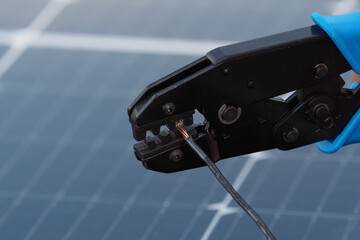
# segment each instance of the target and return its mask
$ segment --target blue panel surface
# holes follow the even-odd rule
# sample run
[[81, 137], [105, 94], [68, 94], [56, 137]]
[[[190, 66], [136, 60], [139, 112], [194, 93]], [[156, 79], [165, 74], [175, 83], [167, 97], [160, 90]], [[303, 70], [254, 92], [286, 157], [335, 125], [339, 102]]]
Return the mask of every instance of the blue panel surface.
[[48, 1], [46, 0], [33, 0], [29, 1], [25, 0], [15, 0], [13, 1], [8, 0], [0, 2], [0, 29], [11, 29], [24, 28], [28, 26], [35, 18], [44, 7]]

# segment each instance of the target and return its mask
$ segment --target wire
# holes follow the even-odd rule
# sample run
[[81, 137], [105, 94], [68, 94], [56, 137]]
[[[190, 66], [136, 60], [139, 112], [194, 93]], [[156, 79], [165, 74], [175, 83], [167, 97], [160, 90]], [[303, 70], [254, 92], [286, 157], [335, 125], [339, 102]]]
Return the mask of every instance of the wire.
[[185, 128], [181, 122], [176, 126], [179, 131], [183, 136], [189, 145], [195, 152], [204, 162], [209, 168], [221, 184], [237, 203], [253, 220], [257, 225], [263, 233], [268, 240], [276, 240], [276, 239], [268, 227], [258, 214], [255, 211], [240, 195], [223, 175], [220, 171], [215, 164], [199, 146], [188, 134]]

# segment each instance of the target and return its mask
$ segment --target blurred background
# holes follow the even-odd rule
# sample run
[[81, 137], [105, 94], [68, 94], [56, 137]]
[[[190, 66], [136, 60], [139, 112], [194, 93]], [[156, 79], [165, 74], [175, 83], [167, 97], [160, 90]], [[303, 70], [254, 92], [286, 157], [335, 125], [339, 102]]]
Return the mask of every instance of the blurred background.
[[[110, 0], [1, 0], [0, 5], [0, 239], [247, 239], [262, 239], [262, 235], [250, 218], [235, 206], [206, 167], [168, 175], [145, 170], [132, 153], [133, 140], [126, 108], [146, 85], [198, 58], [216, 46], [237, 42], [312, 25], [310, 14], [315, 11], [325, 14], [339, 14], [357, 10], [360, 6], [356, 0], [318, 0], [314, 1], [276, 0], [241, 1], [229, 0], [220, 1], [210, 0], [140, 0], [132, 1]], [[222, 171], [271, 227], [278, 239], [360, 239], [359, 144], [343, 148], [334, 155], [321, 154], [314, 145], [286, 152], [276, 150], [225, 160], [218, 164]]]

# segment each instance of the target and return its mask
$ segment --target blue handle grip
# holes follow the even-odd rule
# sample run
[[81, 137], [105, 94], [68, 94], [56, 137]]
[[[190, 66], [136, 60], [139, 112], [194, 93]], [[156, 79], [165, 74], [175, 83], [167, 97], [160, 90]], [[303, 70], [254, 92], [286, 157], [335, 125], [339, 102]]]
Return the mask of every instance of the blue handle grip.
[[[323, 29], [331, 38], [356, 73], [360, 73], [360, 10], [349, 14], [334, 16], [323, 16], [318, 13], [313, 13], [311, 17], [317, 25]], [[339, 150], [343, 146], [354, 143], [360, 142], [360, 108], [353, 116], [342, 132], [333, 140], [328, 140], [317, 143], [317, 147], [323, 152], [328, 153], [333, 153]], [[350, 89], [354, 89], [358, 87], [359, 83], [354, 83]]]
[[314, 22], [324, 30], [330, 37], [336, 45], [346, 59], [349, 63], [355, 72], [360, 73], [360, 10], [349, 14], [334, 16], [324, 16], [319, 14], [315, 12], [311, 16]]
[[[333, 140], [327, 140], [319, 142], [316, 144], [320, 151], [324, 152], [325, 153], [333, 153], [337, 151], [342, 147], [349, 144], [356, 143], [360, 142], [360, 108], [353, 116], [347, 125], [341, 133]], [[350, 89], [354, 89], [358, 87], [360, 83], [354, 83], [351, 87]]]

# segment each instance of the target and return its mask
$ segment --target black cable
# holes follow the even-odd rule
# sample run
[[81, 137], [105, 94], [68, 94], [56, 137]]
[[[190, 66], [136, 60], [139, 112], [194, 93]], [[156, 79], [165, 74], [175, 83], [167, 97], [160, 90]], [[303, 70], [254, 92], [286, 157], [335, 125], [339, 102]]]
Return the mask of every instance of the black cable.
[[191, 137], [184, 138], [196, 153], [205, 163], [210, 169], [213, 173], [217, 179], [232, 197], [245, 212], [250, 216], [260, 229], [268, 240], [276, 240], [276, 239], [268, 227], [258, 214], [252, 208], [240, 195], [233, 187], [213, 162]]

